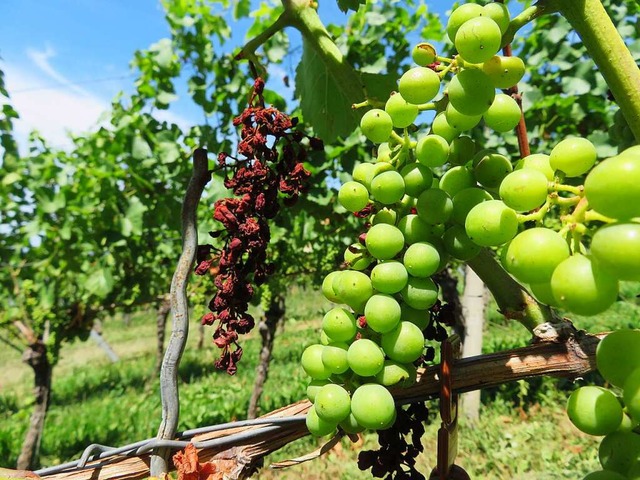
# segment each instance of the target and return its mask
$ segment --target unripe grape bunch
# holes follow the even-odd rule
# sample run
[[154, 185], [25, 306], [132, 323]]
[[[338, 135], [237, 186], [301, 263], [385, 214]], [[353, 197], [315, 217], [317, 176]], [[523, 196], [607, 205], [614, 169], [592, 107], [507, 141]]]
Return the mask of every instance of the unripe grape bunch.
[[[608, 309], [617, 300], [619, 280], [640, 281], [640, 145], [624, 149], [615, 157], [599, 160], [594, 145], [584, 137], [569, 137], [558, 141], [551, 151], [534, 153], [520, 159], [510, 159], [501, 152], [485, 149], [464, 132], [477, 128], [488, 128], [506, 135], [514, 135], [523, 113], [510, 91], [525, 75], [524, 61], [517, 57], [499, 55], [511, 19], [507, 7], [500, 2], [486, 5], [464, 4], [452, 12], [445, 30], [457, 53], [451, 58], [439, 56], [433, 47], [422, 42], [413, 49], [412, 58], [416, 64], [400, 77], [397, 89], [384, 104], [366, 100], [353, 108], [367, 108], [360, 122], [361, 133], [377, 146], [375, 159], [355, 165], [351, 180], [341, 186], [337, 199], [345, 209], [363, 219], [363, 234], [345, 250], [346, 269], [330, 273], [321, 286], [325, 297], [336, 304], [323, 318], [321, 341], [305, 349], [301, 364], [311, 379], [308, 395], [314, 404], [306, 422], [312, 434], [323, 436], [339, 427], [348, 433], [389, 427], [394, 422], [395, 408], [388, 386], [411, 384], [427, 344], [424, 332], [432, 320], [430, 310], [438, 301], [439, 289], [432, 277], [455, 261], [468, 262], [485, 249], [495, 252], [504, 268], [541, 303], [580, 315], [595, 315]], [[427, 110], [436, 113], [431, 125], [425, 126], [420, 115]], [[593, 391], [594, 398], [605, 394]]]

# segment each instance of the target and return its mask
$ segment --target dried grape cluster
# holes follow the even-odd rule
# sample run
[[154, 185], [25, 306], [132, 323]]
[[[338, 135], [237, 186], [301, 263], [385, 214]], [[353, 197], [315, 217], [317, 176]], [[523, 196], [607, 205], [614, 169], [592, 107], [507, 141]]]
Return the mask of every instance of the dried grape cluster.
[[209, 304], [210, 312], [203, 316], [202, 324], [217, 326], [213, 335], [214, 343], [223, 350], [215, 365], [231, 374], [235, 373], [243, 351], [238, 342], [238, 335], [248, 333], [255, 324], [254, 318], [247, 312], [254, 290], [253, 284], [260, 285], [274, 272], [274, 265], [269, 262], [267, 248], [270, 238], [269, 220], [274, 218], [282, 206], [290, 206], [307, 190], [310, 173], [302, 166], [308, 155], [308, 149], [323, 149], [322, 142], [294, 129], [298, 119], [292, 118], [272, 107], [265, 107], [263, 95], [264, 80], [257, 78], [247, 107], [232, 123], [241, 128], [237, 159], [225, 153], [218, 154], [218, 162], [229, 174], [223, 183], [235, 196], [215, 201], [213, 217], [224, 229], [209, 233], [212, 237], [223, 239], [223, 247], [219, 251], [210, 245], [200, 246], [198, 253], [196, 274], [204, 275], [214, 266], [216, 292]]

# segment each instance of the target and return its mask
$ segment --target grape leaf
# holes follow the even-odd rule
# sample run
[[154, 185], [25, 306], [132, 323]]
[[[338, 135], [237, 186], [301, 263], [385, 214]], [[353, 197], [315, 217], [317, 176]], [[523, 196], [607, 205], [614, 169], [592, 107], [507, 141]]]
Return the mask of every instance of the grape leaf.
[[365, 72], [361, 72], [360, 76], [366, 91], [367, 99], [385, 103], [390, 96], [392, 92], [397, 90], [397, 75], [391, 74], [377, 74]]
[[85, 287], [88, 292], [99, 297], [106, 297], [111, 291], [114, 285], [114, 279], [110, 271], [105, 269], [99, 269], [90, 274], [85, 283]]
[[357, 11], [360, 5], [366, 4], [366, 0], [337, 0], [338, 7], [341, 11], [346, 13], [349, 10]]
[[303, 45], [303, 52], [302, 59], [296, 70], [296, 96], [300, 98], [300, 103], [305, 122], [313, 126], [316, 135], [327, 143], [333, 143], [339, 136], [346, 137], [355, 129], [358, 123], [356, 116], [351, 108], [351, 104], [333, 78], [322, 61], [310, 45], [305, 41]]

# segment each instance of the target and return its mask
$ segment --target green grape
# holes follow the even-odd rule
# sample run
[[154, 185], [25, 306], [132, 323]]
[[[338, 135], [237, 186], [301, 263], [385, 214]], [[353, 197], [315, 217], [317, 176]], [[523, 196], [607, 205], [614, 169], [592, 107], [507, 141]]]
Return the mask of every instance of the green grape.
[[433, 172], [427, 167], [419, 163], [411, 163], [404, 166], [400, 172], [404, 181], [405, 191], [406, 194], [413, 197], [417, 197], [424, 191], [430, 188], [433, 182]]
[[483, 63], [483, 71], [489, 78], [495, 88], [506, 89], [513, 87], [521, 80], [525, 72], [525, 65], [521, 58], [514, 56], [502, 56], [496, 55]]
[[447, 123], [456, 130], [461, 131], [469, 130], [477, 125], [482, 118], [482, 115], [465, 115], [456, 110], [451, 103], [448, 103], [444, 113]]
[[392, 360], [385, 360], [383, 369], [375, 376], [377, 382], [384, 386], [389, 386], [398, 385], [405, 388], [414, 384], [416, 379], [416, 368], [411, 364], [404, 363], [404, 364], [399, 363]]
[[508, 246], [504, 262], [505, 269], [519, 280], [525, 283], [537, 284], [550, 281], [552, 275], [556, 267], [570, 255], [568, 244], [562, 236], [555, 231], [544, 228], [534, 228], [524, 231], [515, 236]]
[[335, 271], [328, 274], [324, 279], [322, 283], [322, 292], [325, 298], [334, 303], [342, 303], [342, 301], [335, 291], [334, 286], [334, 281], [343, 273], [339, 271]]
[[422, 165], [432, 168], [442, 166], [447, 162], [449, 151], [449, 144], [446, 139], [438, 135], [433, 134], [420, 137], [417, 143], [415, 152], [417, 161]]
[[341, 342], [349, 342], [355, 337], [357, 329], [356, 320], [352, 313], [345, 309], [340, 307], [335, 307], [327, 312], [323, 317], [322, 328], [326, 335], [334, 341]]
[[604, 269], [620, 280], [640, 281], [640, 224], [634, 223], [622, 223], [620, 224], [610, 224], [598, 229], [594, 235], [590, 246], [592, 258]]
[[340, 187], [338, 195], [338, 201], [345, 209], [351, 212], [357, 212], [366, 207], [369, 202], [369, 193], [366, 187], [360, 183], [353, 181], [348, 181]]
[[599, 372], [606, 381], [618, 387], [623, 387], [627, 378], [636, 368], [640, 367], [640, 330], [622, 329], [610, 333], [599, 342], [596, 351], [596, 364]]
[[404, 247], [405, 240], [403, 234], [397, 227], [383, 223], [381, 224], [373, 225], [366, 234], [365, 243], [367, 248], [372, 256], [380, 260], [384, 260], [391, 259], [397, 255]]
[[453, 208], [452, 217], [453, 222], [454, 222], [464, 226], [468, 212], [476, 205], [482, 202], [491, 200], [494, 198], [489, 193], [482, 189], [474, 187], [470, 187], [459, 191], [452, 199]]
[[332, 374], [341, 374], [347, 372], [349, 368], [347, 358], [348, 344], [343, 342], [334, 342], [324, 346], [322, 354], [322, 361], [326, 368], [331, 371]]
[[440, 78], [436, 72], [429, 68], [419, 66], [410, 69], [403, 74], [399, 81], [399, 91], [403, 98], [409, 103], [418, 105], [429, 102], [438, 94], [440, 86]]
[[353, 393], [351, 401], [351, 406], [352, 414], [360, 425], [368, 429], [379, 430], [387, 428], [391, 426], [395, 418], [396, 412], [394, 399], [390, 392], [383, 386], [376, 384], [370, 383], [359, 386]]
[[584, 191], [590, 207], [603, 215], [618, 219], [627, 219], [640, 216], [640, 172], [640, 154], [633, 154], [626, 151], [617, 156], [604, 160], [593, 168], [586, 177], [584, 185]]
[[328, 422], [336, 424], [341, 421], [345, 420], [349, 416], [350, 410], [350, 396], [346, 389], [339, 385], [335, 384], [328, 384], [320, 388], [316, 395], [314, 404], [313, 406], [319, 418]]
[[520, 107], [516, 101], [509, 95], [503, 94], [497, 94], [492, 104], [483, 116], [486, 125], [494, 130], [498, 132], [504, 133], [514, 130], [519, 123], [522, 115]]
[[596, 471], [592, 472], [585, 476], [582, 480], [628, 480], [628, 477], [622, 475], [616, 472], [611, 471], [607, 470], [602, 470], [600, 471]]
[[350, 247], [346, 248], [343, 257], [346, 264], [352, 269], [361, 271], [369, 267], [372, 262], [372, 258], [371, 258], [366, 250], [363, 245], [357, 244], [352, 244]]
[[490, 200], [477, 205], [470, 210], [465, 221], [465, 229], [468, 236], [473, 242], [481, 246], [499, 246], [509, 241], [516, 235], [518, 228], [518, 221], [516, 212], [507, 206], [501, 200]]
[[640, 366], [631, 372], [624, 381], [623, 390], [623, 396], [624, 404], [631, 417], [636, 421], [640, 421]]
[[476, 187], [476, 182], [472, 170], [465, 166], [456, 166], [447, 170], [441, 178], [439, 184], [439, 188], [447, 193], [451, 197], [453, 197], [460, 191], [467, 188]]
[[525, 169], [530, 169], [537, 170], [544, 174], [548, 181], [554, 181], [555, 175], [553, 168], [551, 168], [549, 155], [543, 154], [532, 154], [518, 161], [515, 167], [516, 170]]
[[447, 252], [453, 257], [463, 261], [467, 261], [475, 257], [480, 252], [481, 247], [472, 241], [467, 235], [464, 227], [460, 225], [454, 225], [448, 228], [443, 237], [444, 246]]
[[523, 168], [512, 172], [507, 175], [500, 184], [499, 193], [502, 200], [509, 207], [517, 211], [528, 211], [540, 207], [546, 200], [548, 193], [548, 181], [545, 175], [537, 170]]
[[618, 282], [616, 278], [595, 267], [590, 258], [577, 254], [566, 259], [557, 266], [551, 278], [551, 286], [554, 297], [560, 306], [573, 313], [586, 316], [598, 314], [606, 310], [616, 301], [618, 294]]
[[390, 260], [378, 264], [371, 270], [371, 281], [374, 288], [381, 293], [392, 294], [396, 293], [402, 290], [406, 284], [408, 279], [408, 274], [404, 264], [400, 262]]
[[[379, 167], [377, 166], [380, 164], [366, 163], [358, 163], [354, 168], [352, 175], [353, 180], [361, 184], [368, 190], [370, 186], [371, 181], [378, 172]], [[390, 164], [388, 165], [393, 168]]]
[[334, 342], [333, 340], [328, 337], [324, 331], [321, 331], [320, 334], [320, 341], [323, 346], [326, 346]]
[[330, 383], [332, 383], [328, 380], [315, 380], [315, 379], [308, 383], [306, 392], [308, 399], [313, 403], [317, 394], [321, 387]]
[[330, 370], [326, 368], [322, 362], [322, 354], [325, 346], [319, 344], [315, 344], [307, 347], [303, 352], [301, 359], [301, 364], [305, 372], [313, 379], [324, 380], [329, 378], [331, 374]]
[[424, 221], [430, 224], [443, 224], [449, 220], [453, 211], [453, 204], [451, 198], [445, 191], [438, 188], [432, 188], [422, 193], [418, 198], [416, 204], [417, 215]]
[[364, 309], [364, 313], [368, 326], [374, 331], [380, 333], [385, 333], [393, 330], [400, 321], [401, 311], [400, 305], [394, 297], [384, 294], [374, 294], [368, 301]]
[[401, 363], [410, 364], [416, 360], [421, 356], [424, 349], [424, 337], [420, 328], [411, 322], [400, 322], [394, 329], [389, 332], [385, 333], [381, 336], [381, 345], [385, 353], [390, 359]]
[[355, 341], [350, 345], [347, 355], [349, 366], [354, 373], [364, 377], [375, 376], [378, 372], [382, 370], [384, 363], [384, 354], [382, 350], [376, 343], [371, 340], [362, 338]]
[[580, 137], [569, 137], [559, 142], [552, 150], [550, 156], [550, 164], [553, 169], [563, 171], [567, 177], [577, 177], [589, 171], [596, 161], [597, 155], [595, 147], [588, 139]]
[[483, 6], [484, 13], [482, 14], [488, 17], [495, 21], [498, 25], [503, 36], [509, 26], [511, 20], [509, 10], [505, 4], [496, 2], [492, 2], [487, 4], [488, 5]]
[[415, 214], [409, 214], [400, 219], [398, 223], [398, 228], [402, 233], [407, 244], [410, 245], [419, 242], [428, 241], [441, 235], [440, 226], [428, 224], [422, 220]]
[[379, 143], [386, 142], [389, 138], [393, 130], [393, 122], [391, 116], [383, 110], [379, 109], [373, 109], [366, 112], [363, 116], [360, 122], [360, 126], [363, 133], [369, 140], [375, 143]]
[[438, 296], [438, 288], [431, 278], [414, 277], [410, 276], [407, 284], [401, 293], [404, 301], [408, 306], [418, 310], [426, 310], [436, 303]]
[[346, 419], [339, 423], [339, 427], [347, 434], [356, 434], [361, 432], [365, 430], [365, 428], [358, 424], [357, 420], [355, 418], [351, 412]]
[[484, 187], [491, 189], [498, 188], [505, 177], [514, 170], [508, 158], [490, 150], [482, 150], [476, 154], [473, 160], [473, 169], [474, 175], [478, 183]]
[[[461, 132], [452, 126], [447, 122], [446, 116], [444, 112], [439, 112], [435, 117], [432, 123], [430, 135], [436, 135], [442, 138], [447, 142], [450, 142], [454, 139], [459, 136]], [[426, 165], [429, 166], [436, 166], [434, 165]]]
[[307, 413], [306, 418], [306, 424], [307, 428], [312, 435], [318, 437], [322, 437], [333, 433], [337, 429], [337, 424], [332, 422], [327, 421], [320, 418], [316, 412], [315, 407], [311, 406]]
[[388, 208], [384, 208], [374, 214], [371, 218], [371, 224], [374, 225], [381, 223], [392, 225], [392, 226], [396, 224], [397, 216], [397, 212]]
[[412, 60], [417, 64], [424, 67], [431, 64], [435, 62], [437, 53], [434, 47], [430, 44], [425, 42], [421, 42], [414, 47], [412, 51]]
[[400, 93], [391, 94], [385, 105], [385, 110], [392, 119], [393, 127], [400, 128], [405, 128], [413, 124], [419, 112], [418, 107], [417, 106], [406, 101]]
[[623, 418], [620, 426], [617, 431], [626, 433], [631, 432], [640, 424], [640, 421], [635, 420], [631, 418], [626, 411], [623, 414]]
[[575, 426], [581, 431], [590, 435], [600, 436], [609, 434], [615, 431], [621, 423], [623, 413], [622, 408], [616, 396], [610, 391], [604, 388], [595, 386], [584, 386], [574, 391], [569, 398], [567, 406], [567, 412], [570, 419]]
[[485, 12], [482, 6], [475, 4], [467, 3], [469, 4], [463, 4], [454, 10], [449, 17], [446, 29], [447, 31], [447, 35], [452, 43], [453, 42], [460, 27], [469, 20], [483, 15]]
[[632, 432], [626, 432], [616, 431], [607, 435], [603, 438], [598, 451], [599, 460], [601, 465], [604, 469], [617, 472], [621, 474], [626, 475], [634, 463], [640, 459], [640, 435]]
[[428, 325], [430, 320], [430, 311], [426, 309], [421, 310], [412, 308], [403, 302], [401, 305], [401, 322], [410, 322], [416, 325], [421, 331], [425, 329]]
[[488, 17], [477, 17], [467, 21], [460, 26], [456, 34], [454, 43], [457, 51], [464, 60], [471, 63], [482, 63], [488, 60], [496, 54], [500, 49], [502, 37], [502, 33], [498, 24], [492, 19]]
[[405, 271], [415, 277], [421, 277], [425, 278], [435, 274], [440, 264], [440, 255], [438, 251], [432, 244], [425, 242], [418, 242], [409, 246], [404, 253], [403, 260]]
[[371, 180], [371, 194], [376, 201], [388, 205], [393, 204], [401, 200], [405, 193], [405, 186], [403, 178], [401, 174], [394, 170], [390, 170], [378, 174]]
[[[357, 312], [361, 312], [366, 302], [373, 293], [373, 289], [369, 276], [359, 271], [347, 270], [340, 273], [342, 274], [334, 279], [333, 288], [339, 298], [346, 304]], [[341, 339], [335, 338], [330, 335], [329, 336], [339, 342]]]
[[557, 300], [553, 297], [553, 293], [551, 288], [550, 281], [545, 282], [529, 284], [529, 288], [534, 297], [540, 302], [546, 305], [557, 307], [559, 306]]
[[448, 160], [452, 165], [463, 165], [469, 162], [474, 156], [476, 152], [476, 144], [469, 136], [462, 136], [457, 138], [456, 138], [451, 142]]
[[378, 146], [376, 154], [376, 162], [384, 162], [391, 163], [392, 149], [388, 142], [383, 142]]
[[471, 115], [477, 115], [484, 114], [492, 104], [495, 97], [495, 88], [489, 77], [482, 70], [470, 69], [464, 69], [458, 73], [451, 79], [448, 90], [449, 100], [455, 109], [464, 114]]

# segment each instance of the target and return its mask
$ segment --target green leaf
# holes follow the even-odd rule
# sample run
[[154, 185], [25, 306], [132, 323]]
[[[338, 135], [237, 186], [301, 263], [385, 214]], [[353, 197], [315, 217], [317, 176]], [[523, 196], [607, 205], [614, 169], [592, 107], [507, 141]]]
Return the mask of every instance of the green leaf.
[[315, 134], [328, 143], [334, 142], [339, 136], [346, 137], [357, 127], [358, 122], [349, 102], [315, 51], [308, 43], [304, 41], [302, 59], [296, 70], [296, 94], [300, 99], [301, 107], [305, 121], [314, 127]]
[[16, 172], [12, 172], [8, 174], [2, 179], [2, 184], [6, 186], [10, 185], [18, 181], [22, 178], [20, 174]]
[[251, 4], [250, 0], [236, 0], [234, 8], [234, 19], [238, 19], [249, 16], [251, 9]]
[[147, 206], [142, 203], [138, 197], [131, 197], [129, 200], [129, 206], [122, 221], [121, 232], [123, 236], [128, 237], [132, 235], [140, 236], [143, 232], [143, 224], [144, 214], [147, 210]]
[[158, 144], [157, 155], [161, 162], [166, 164], [176, 162], [180, 157], [180, 151], [178, 147], [175, 143], [171, 142], [162, 142]]
[[162, 91], [158, 93], [157, 98], [157, 102], [163, 104], [168, 104], [178, 99], [178, 95], [175, 94], [167, 91]]
[[102, 298], [107, 296], [113, 288], [114, 284], [114, 280], [113, 276], [109, 270], [100, 268], [90, 274], [85, 283], [85, 288], [89, 293]]
[[341, 11], [346, 13], [349, 10], [357, 11], [360, 5], [366, 4], [366, 0], [337, 0], [338, 7]]
[[170, 67], [173, 57], [173, 48], [171, 39], [165, 38], [160, 40], [151, 46], [149, 50], [155, 54], [155, 60], [161, 68], [166, 68]]
[[386, 102], [392, 92], [397, 90], [397, 75], [393, 74], [384, 74], [361, 72], [360, 76], [366, 91], [367, 99], [382, 102]]
[[133, 140], [132, 147], [132, 155], [134, 159], [140, 160], [148, 158], [152, 156], [152, 151], [150, 147], [146, 141], [140, 135], [136, 135]]

